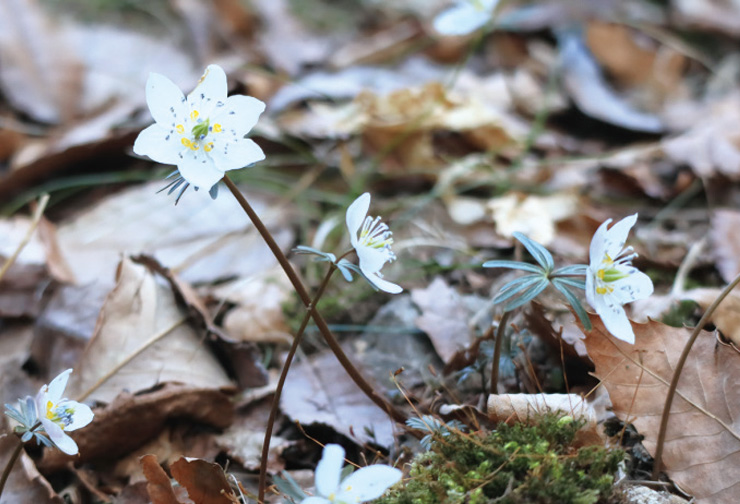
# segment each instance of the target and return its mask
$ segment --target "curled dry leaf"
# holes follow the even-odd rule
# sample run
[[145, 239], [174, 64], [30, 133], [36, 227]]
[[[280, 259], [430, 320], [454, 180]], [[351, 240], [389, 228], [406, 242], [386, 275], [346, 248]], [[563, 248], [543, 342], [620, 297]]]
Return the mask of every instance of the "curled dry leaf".
[[171, 465], [170, 469], [173, 477], [181, 485], [187, 489], [188, 497], [196, 504], [233, 504], [239, 502], [238, 498], [234, 495], [225, 476], [224, 469], [217, 464], [208, 462], [200, 459], [189, 460], [181, 458]]
[[[740, 293], [733, 291], [726, 297], [713, 313], [710, 320], [724, 336], [733, 342], [736, 346], [740, 347]], [[705, 311], [717, 298], [721, 294], [721, 289], [717, 288], [700, 288], [687, 291], [681, 294], [681, 299], [694, 301]]]
[[93, 387], [99, 385], [87, 398], [109, 403], [122, 391], [141, 391], [168, 381], [182, 383], [198, 387], [220, 388], [232, 385], [225, 372], [205, 344], [201, 335], [186, 323], [186, 316], [178, 306], [170, 288], [143, 266], [135, 264], [125, 257], [120, 265], [117, 285], [109, 295], [99, 317], [95, 332], [71, 380], [71, 394], [85, 394]]
[[[678, 384], [678, 392], [673, 401], [663, 456], [664, 467], [669, 476], [700, 503], [727, 504], [736, 503], [740, 492], [740, 481], [734, 475], [740, 463], [740, 372], [738, 352], [726, 346], [718, 346], [713, 334], [702, 331], [692, 349]], [[669, 383], [681, 352], [692, 330], [672, 327], [655, 321], [633, 325], [636, 338], [634, 346], [618, 340], [605, 329], [598, 316], [591, 315], [593, 329], [585, 339], [588, 352], [595, 365], [595, 373], [609, 392], [615, 414], [622, 420], [631, 422], [645, 438], [643, 443], [650, 453], [654, 454], [659, 425]]]
[[74, 437], [80, 449], [79, 455], [75, 457], [68, 456], [57, 450], [46, 450], [38, 467], [51, 472], [62, 469], [70, 461], [82, 463], [92, 460], [115, 460], [135, 449], [154, 437], [173, 419], [186, 419], [198, 423], [206, 424], [219, 429], [226, 429], [233, 422], [234, 408], [229, 396], [218, 390], [211, 388], [199, 388], [176, 384], [167, 384], [154, 391], [136, 395], [122, 393], [110, 404], [104, 408], [95, 410], [95, 419], [86, 428], [75, 431]]
[[144, 475], [147, 481], [147, 492], [153, 504], [183, 504], [176, 497], [169, 477], [159, 464], [155, 455], [150, 454], [141, 457], [140, 461]]

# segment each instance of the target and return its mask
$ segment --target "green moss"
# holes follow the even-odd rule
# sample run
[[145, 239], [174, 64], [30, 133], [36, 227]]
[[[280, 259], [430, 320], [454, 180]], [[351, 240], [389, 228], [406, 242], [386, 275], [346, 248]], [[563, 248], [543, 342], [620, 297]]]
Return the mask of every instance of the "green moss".
[[501, 423], [494, 432], [466, 434], [455, 431], [443, 438], [438, 437], [429, 451], [417, 456], [411, 465], [408, 479], [404, 486], [393, 489], [385, 496], [375, 502], [379, 504], [483, 504], [493, 502], [505, 504], [532, 503], [559, 503], [592, 504], [606, 501], [612, 490], [613, 475], [624, 456], [622, 451], [596, 446], [577, 448], [572, 445], [582, 423], [569, 418], [546, 414], [533, 425], [516, 424], [511, 426]]

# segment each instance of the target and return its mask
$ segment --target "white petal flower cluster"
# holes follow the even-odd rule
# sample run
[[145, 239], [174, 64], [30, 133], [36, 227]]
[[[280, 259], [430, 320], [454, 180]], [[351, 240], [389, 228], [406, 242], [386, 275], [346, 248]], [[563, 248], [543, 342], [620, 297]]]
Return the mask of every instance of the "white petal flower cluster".
[[316, 496], [308, 497], [302, 500], [300, 504], [357, 504], [378, 498], [391, 486], [398, 482], [402, 476], [402, 472], [398, 469], [385, 465], [378, 464], [364, 467], [354, 472], [342, 481], [340, 481], [345, 452], [341, 446], [334, 444], [329, 444], [324, 447], [322, 457], [316, 468], [315, 477]]
[[631, 344], [635, 342], [635, 336], [630, 322], [623, 307], [624, 304], [650, 296], [653, 291], [653, 284], [649, 277], [632, 266], [632, 261], [637, 255], [631, 247], [623, 248], [630, 230], [637, 221], [637, 213], [621, 220], [608, 229], [611, 219], [602, 223], [593, 236], [590, 248], [590, 263], [587, 271], [585, 292], [587, 300], [601, 318], [607, 330], [616, 337]]
[[217, 65], [209, 65], [194, 90], [186, 97], [174, 83], [160, 74], [151, 73], [146, 86], [146, 101], [155, 123], [142, 131], [135, 141], [134, 150], [136, 154], [148, 156], [159, 163], [177, 165], [180, 175], [194, 187], [209, 190], [223, 177], [226, 171], [241, 168], [264, 159], [265, 155], [256, 143], [244, 137], [254, 126], [266, 105], [256, 98], [240, 95], [227, 97], [227, 80], [224, 70]]
[[458, 0], [455, 5], [437, 15], [433, 23], [434, 29], [439, 33], [443, 35], [456, 36], [466, 35], [480, 28], [490, 21], [494, 10], [498, 4], [498, 0]]
[[383, 279], [380, 271], [386, 262], [394, 261], [396, 257], [391, 248], [393, 241], [392, 234], [386, 224], [382, 223], [380, 217], [372, 218], [368, 214], [371, 198], [370, 193], [364, 193], [349, 206], [346, 213], [346, 223], [350, 236], [351, 243], [358, 256], [360, 270], [369, 282], [379, 289], [392, 294], [400, 293], [403, 289], [399, 286]]

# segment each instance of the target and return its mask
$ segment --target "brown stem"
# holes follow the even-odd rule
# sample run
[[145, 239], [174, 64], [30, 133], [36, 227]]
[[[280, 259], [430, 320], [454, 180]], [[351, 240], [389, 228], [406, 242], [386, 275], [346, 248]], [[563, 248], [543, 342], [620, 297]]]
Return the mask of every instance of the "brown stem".
[[719, 305], [738, 283], [740, 283], [740, 275], [738, 275], [720, 294], [709, 307], [697, 324], [685, 346], [675, 368], [667, 394], [666, 400], [662, 414], [660, 426], [656, 446], [652, 479], [657, 480], [659, 475], [662, 463], [662, 456], [665, 440], [668, 422], [673, 399], [675, 395], [679, 379], [689, 353], [699, 334]]
[[2, 496], [3, 491], [10, 474], [15, 463], [19, 457], [22, 451], [23, 446], [23, 442], [19, 439], [18, 444], [5, 467], [2, 474], [0, 478], [0, 496]]
[[257, 504], [263, 504], [265, 495], [267, 472], [267, 465], [269, 454], [269, 446], [282, 392], [290, 366], [297, 350], [308, 323], [314, 310], [325, 290], [336, 267], [332, 264], [315, 295], [311, 304], [307, 307], [307, 311], [295, 336], [291, 347], [285, 361], [275, 392], [264, 438], [261, 457], [259, 477], [258, 495]]
[[490, 382], [490, 395], [497, 395], [497, 390], [499, 371], [499, 365], [501, 352], [501, 348], [507, 323], [511, 312], [507, 311], [503, 315], [500, 321], [497, 329], [494, 350]]
[[[371, 385], [365, 380], [346, 355], [332, 333], [322, 315], [317, 310], [311, 309], [311, 315], [327, 343], [345, 370], [366, 396], [382, 409], [396, 422], [405, 424], [406, 416], [398, 410], [377, 393]], [[226, 174], [223, 180], [252, 222], [285, 272], [304, 305], [307, 307], [311, 307], [311, 299], [306, 289], [284, 254], [258, 216], [249, 204], [244, 196]]]

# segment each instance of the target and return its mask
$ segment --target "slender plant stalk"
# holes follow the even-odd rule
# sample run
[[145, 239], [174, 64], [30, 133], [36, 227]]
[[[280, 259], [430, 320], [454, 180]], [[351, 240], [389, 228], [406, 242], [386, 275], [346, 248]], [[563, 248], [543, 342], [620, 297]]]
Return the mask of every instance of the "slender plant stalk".
[[14, 252], [5, 262], [0, 269], [0, 281], [28, 243], [39, 224], [49, 200], [49, 195], [47, 194], [42, 195], [34, 212], [32, 217], [32, 221], [25, 235]]
[[660, 425], [656, 446], [653, 471], [652, 476], [653, 480], [657, 480], [662, 466], [662, 456], [670, 413], [671, 408], [680, 376], [691, 349], [702, 329], [716, 310], [719, 305], [740, 281], [740, 275], [738, 275], [720, 294], [709, 307], [698, 322], [684, 348], [676, 366], [667, 394]]
[[507, 311], [503, 315], [500, 321], [497, 329], [492, 364], [490, 383], [490, 395], [497, 395], [497, 390], [499, 371], [499, 365], [501, 352], [501, 348], [507, 323], [511, 312]]
[[[316, 309], [311, 309], [310, 313], [322, 335], [340, 363], [356, 384], [376, 405], [382, 409], [395, 421], [401, 424], [405, 424], [406, 416], [383, 398], [362, 376], [346, 355], [331, 331], [322, 315]], [[305, 287], [285, 255], [277, 244], [269, 231], [243, 195], [227, 175], [224, 175], [223, 181], [232, 193], [268, 246], [288, 277], [294, 289], [306, 307], [310, 307], [312, 301]]]
[[295, 336], [291, 347], [287, 356], [280, 376], [276, 388], [268, 420], [264, 438], [261, 457], [259, 477], [258, 498], [257, 503], [263, 504], [266, 489], [267, 465], [269, 454], [269, 447], [282, 391], [293, 359], [301, 341], [306, 328], [314, 310], [325, 290], [336, 267], [332, 264], [315, 295], [313, 301], [308, 307], [300, 326]]
[[18, 444], [11, 456], [3, 471], [2, 475], [0, 478], [0, 496], [2, 496], [3, 491], [10, 474], [15, 463], [19, 457], [22, 451], [23, 447], [23, 442], [18, 438]]

